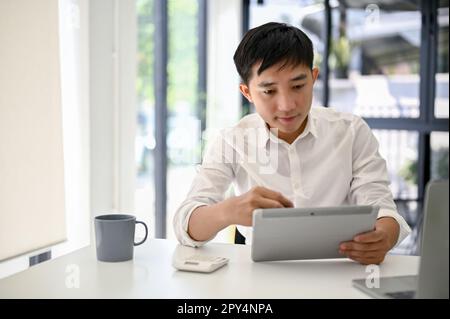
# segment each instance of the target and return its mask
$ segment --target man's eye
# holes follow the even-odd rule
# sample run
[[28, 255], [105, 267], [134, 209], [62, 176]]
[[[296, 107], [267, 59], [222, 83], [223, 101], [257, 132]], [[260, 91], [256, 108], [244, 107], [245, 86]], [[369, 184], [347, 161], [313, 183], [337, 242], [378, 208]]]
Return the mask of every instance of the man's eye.
[[274, 90], [264, 90], [263, 93], [267, 95], [272, 95], [274, 92]]
[[298, 85], [294, 86], [294, 89], [298, 90], [303, 88], [305, 86], [303, 83], [302, 85]]

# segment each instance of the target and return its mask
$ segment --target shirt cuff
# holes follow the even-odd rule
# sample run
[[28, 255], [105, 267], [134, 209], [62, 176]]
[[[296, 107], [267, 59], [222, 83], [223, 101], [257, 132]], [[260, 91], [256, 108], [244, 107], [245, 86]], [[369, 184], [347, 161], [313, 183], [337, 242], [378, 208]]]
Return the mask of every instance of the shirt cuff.
[[180, 216], [181, 218], [177, 221], [181, 223], [177, 228], [176, 234], [178, 235], [178, 239], [181, 244], [187, 246], [194, 247], [198, 247], [202, 246], [208, 242], [213, 239], [213, 238], [203, 241], [197, 241], [191, 238], [191, 237], [188, 232], [188, 228], [189, 220], [194, 210], [199, 207], [204, 206], [208, 206], [204, 203], [195, 203], [191, 204], [193, 205], [184, 216]]
[[402, 216], [396, 212], [391, 210], [385, 209], [380, 209], [378, 215], [377, 219], [381, 218], [382, 217], [391, 217], [395, 219], [399, 225], [400, 229], [398, 239], [394, 247], [398, 246], [411, 232], [411, 229]]

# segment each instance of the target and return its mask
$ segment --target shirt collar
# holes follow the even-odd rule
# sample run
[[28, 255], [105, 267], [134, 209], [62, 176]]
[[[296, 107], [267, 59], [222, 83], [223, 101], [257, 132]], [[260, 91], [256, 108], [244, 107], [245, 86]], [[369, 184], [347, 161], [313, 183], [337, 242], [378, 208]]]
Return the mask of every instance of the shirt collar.
[[310, 133], [316, 138], [317, 138], [317, 120], [313, 112], [310, 111], [308, 115], [307, 122], [304, 132], [299, 136], [305, 136]]
[[[256, 114], [258, 119], [257, 123], [258, 131], [258, 147], [266, 147], [269, 140], [269, 138], [272, 142], [279, 143], [281, 142], [280, 139], [271, 132], [263, 118], [257, 113]], [[311, 110], [308, 115], [307, 122], [305, 129], [301, 135], [297, 137], [297, 138], [292, 144], [296, 143], [300, 139], [308, 135], [309, 133], [316, 138], [318, 137], [317, 130], [317, 122], [316, 118]]]

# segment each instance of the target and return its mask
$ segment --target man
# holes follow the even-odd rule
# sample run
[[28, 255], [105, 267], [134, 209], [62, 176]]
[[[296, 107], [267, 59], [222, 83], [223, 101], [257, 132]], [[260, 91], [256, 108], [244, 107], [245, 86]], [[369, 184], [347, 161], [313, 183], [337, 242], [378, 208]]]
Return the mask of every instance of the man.
[[[313, 67], [313, 47], [309, 38], [300, 29], [280, 23], [268, 23], [247, 32], [235, 52], [234, 61], [242, 81], [240, 91], [255, 108], [257, 113], [246, 116], [232, 129], [222, 132], [208, 150], [199, 169], [187, 198], [180, 206], [174, 218], [174, 228], [178, 239], [183, 245], [200, 246], [212, 239], [221, 230], [230, 225], [236, 225], [249, 244], [251, 240], [252, 211], [258, 208], [291, 207], [303, 207], [348, 205], [376, 205], [381, 206], [374, 231], [355, 236], [352, 241], [341, 243], [339, 249], [341, 254], [363, 264], [378, 264], [383, 261], [387, 252], [404, 239], [410, 232], [409, 226], [397, 212], [390, 190], [386, 166], [378, 151], [378, 143], [366, 123], [359, 117], [325, 108], [311, 108], [313, 87], [318, 75], [318, 69]], [[225, 193], [232, 182], [238, 195], [225, 199]], [[253, 131], [263, 133], [259, 134], [247, 133]]]

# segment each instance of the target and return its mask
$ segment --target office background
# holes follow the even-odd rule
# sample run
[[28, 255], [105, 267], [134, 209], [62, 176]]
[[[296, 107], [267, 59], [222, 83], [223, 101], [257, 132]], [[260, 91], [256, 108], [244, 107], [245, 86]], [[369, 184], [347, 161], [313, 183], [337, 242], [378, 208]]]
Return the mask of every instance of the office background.
[[[113, 212], [126, 212], [134, 214], [149, 225], [150, 237], [174, 239], [172, 217], [188, 190], [209, 135], [218, 129], [231, 126], [254, 109], [241, 98], [238, 90], [239, 80], [231, 59], [242, 35], [248, 29], [269, 21], [285, 22], [298, 26], [311, 37], [315, 50], [315, 63], [321, 70], [313, 103], [360, 115], [369, 123], [380, 143], [380, 151], [387, 161], [392, 190], [400, 212], [415, 231], [394, 253], [417, 254], [425, 183], [432, 178], [448, 178], [448, 14], [448, 1], [384, 1], [216, 0], [141, 0], [131, 1], [109, 0], [59, 0], [60, 26], [60, 53], [63, 113], [71, 118], [63, 122], [65, 158], [67, 242], [38, 250], [31, 254], [0, 262], [0, 277], [16, 272], [29, 266], [31, 256], [50, 250], [53, 258], [87, 245], [93, 238], [91, 221], [93, 216]], [[233, 231], [231, 227], [219, 233], [215, 241], [232, 242]]]

